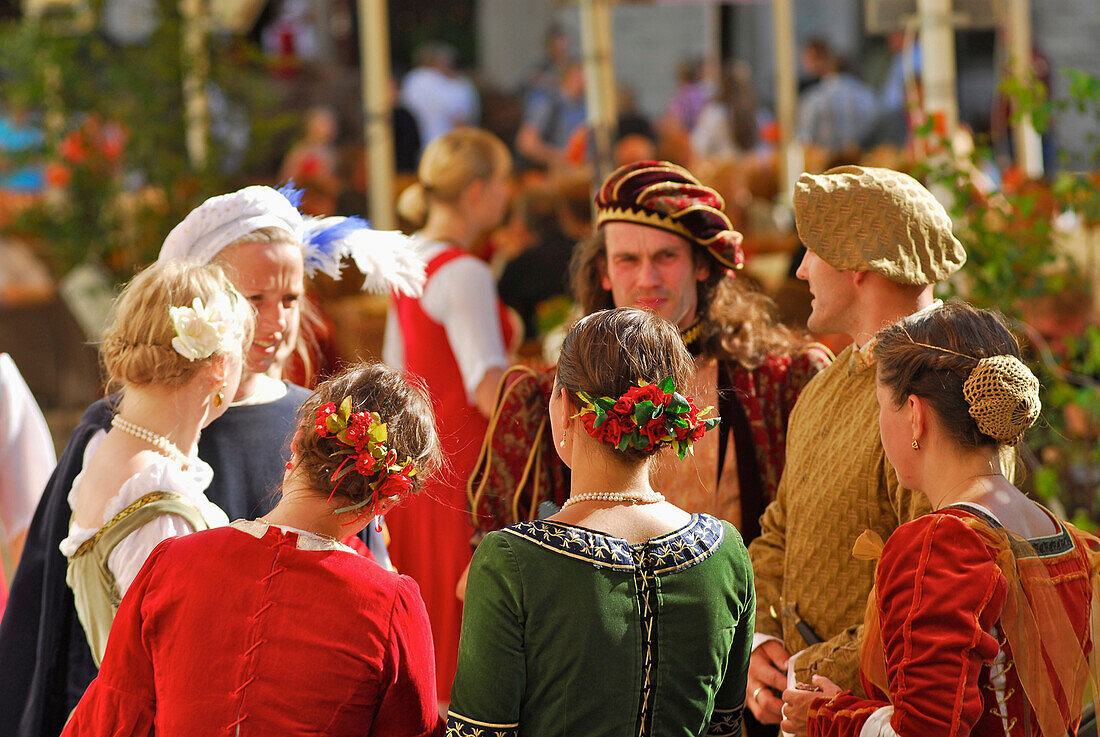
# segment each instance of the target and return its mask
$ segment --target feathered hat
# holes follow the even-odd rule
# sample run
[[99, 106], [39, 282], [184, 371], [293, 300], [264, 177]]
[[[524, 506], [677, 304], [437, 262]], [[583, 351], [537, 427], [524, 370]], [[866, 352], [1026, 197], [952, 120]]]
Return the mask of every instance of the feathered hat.
[[363, 289], [379, 293], [395, 291], [412, 296], [420, 296], [425, 277], [423, 260], [415, 254], [408, 237], [398, 231], [374, 231], [364, 219], [354, 216], [311, 217], [302, 215], [298, 210], [303, 193], [291, 183], [277, 189], [258, 185], [246, 187], [238, 191], [210, 198], [190, 212], [168, 235], [159, 254], [159, 260], [186, 260], [209, 263], [223, 248], [262, 228], [273, 227], [285, 231], [302, 244], [306, 274], [324, 273], [338, 281], [341, 277], [341, 263], [349, 257], [364, 276]]

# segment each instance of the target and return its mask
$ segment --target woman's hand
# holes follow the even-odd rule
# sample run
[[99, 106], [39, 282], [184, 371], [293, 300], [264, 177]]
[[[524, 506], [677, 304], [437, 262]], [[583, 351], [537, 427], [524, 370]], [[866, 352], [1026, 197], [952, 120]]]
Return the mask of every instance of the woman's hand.
[[794, 689], [786, 689], [783, 693], [782, 719], [780, 727], [783, 732], [801, 737], [808, 734], [808, 714], [811, 703], [818, 699], [828, 699], [840, 693], [841, 689], [834, 683], [824, 676], [814, 675], [812, 687], [801, 683]]

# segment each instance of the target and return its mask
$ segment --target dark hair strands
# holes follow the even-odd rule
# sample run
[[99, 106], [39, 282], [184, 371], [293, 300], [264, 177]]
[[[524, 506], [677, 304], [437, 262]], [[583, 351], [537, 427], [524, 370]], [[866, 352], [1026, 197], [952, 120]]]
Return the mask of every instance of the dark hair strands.
[[[339, 406], [346, 396], [352, 398], [352, 412], [376, 412], [387, 426], [388, 438], [385, 445], [397, 453], [399, 463], [410, 457], [417, 471], [413, 479], [413, 493], [419, 492], [425, 479], [435, 474], [442, 465], [442, 453], [431, 406], [425, 389], [409, 382], [403, 374], [381, 363], [373, 362], [356, 365], [321, 383], [301, 407], [293, 447], [299, 458], [297, 470], [306, 475], [315, 490], [327, 497], [333, 492], [332, 474], [339, 462], [332, 454], [343, 447], [335, 440], [319, 436], [314, 429], [317, 409], [330, 401]], [[353, 472], [340, 479], [336, 489], [338, 495], [354, 503], [362, 502], [372, 493], [365, 480], [360, 474]]]

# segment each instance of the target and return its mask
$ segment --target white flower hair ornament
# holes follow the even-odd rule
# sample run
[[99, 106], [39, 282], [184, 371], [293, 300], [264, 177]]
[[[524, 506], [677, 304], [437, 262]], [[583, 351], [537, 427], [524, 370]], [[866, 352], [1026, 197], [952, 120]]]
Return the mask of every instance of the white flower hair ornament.
[[[345, 258], [350, 258], [365, 278], [361, 290], [384, 294], [394, 291], [413, 297], [421, 296], [425, 277], [425, 264], [413, 249], [412, 240], [399, 231], [381, 231], [372, 229], [367, 221], [357, 216], [339, 216], [321, 217], [303, 216], [300, 236], [303, 246], [305, 271], [311, 276], [319, 271], [336, 280], [341, 280], [341, 264]], [[277, 189], [295, 208], [300, 205], [303, 191], [295, 189], [291, 182]]]
[[226, 294], [220, 294], [207, 307], [198, 296], [193, 301], [191, 306], [169, 306], [170, 317], [176, 335], [170, 343], [174, 350], [189, 361], [205, 359], [217, 352], [231, 352], [240, 346], [243, 337], [240, 324]]

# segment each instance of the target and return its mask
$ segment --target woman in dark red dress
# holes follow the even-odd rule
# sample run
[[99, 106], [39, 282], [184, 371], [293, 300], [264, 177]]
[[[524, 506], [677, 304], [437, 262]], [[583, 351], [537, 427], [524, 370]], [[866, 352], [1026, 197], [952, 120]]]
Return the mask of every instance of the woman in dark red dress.
[[1099, 674], [1093, 648], [1097, 625], [1097, 541], [1028, 499], [1002, 475], [1000, 449], [1015, 444], [1040, 414], [1039, 382], [1019, 358], [1017, 342], [995, 315], [960, 303], [949, 303], [940, 309], [912, 317], [878, 334], [875, 349], [882, 442], [902, 484], [926, 494], [935, 511], [898, 528], [885, 543], [866, 533], [856, 541], [854, 555], [878, 559], [875, 588], [868, 603], [860, 675], [867, 698], [842, 692], [820, 675], [813, 678], [828, 700], [801, 687], [784, 692], [784, 730], [797, 734], [824, 735], [1011, 735], [1053, 737], [1076, 733], [1086, 692], [1096, 695]]
[[124, 598], [112, 629], [100, 671], [77, 707], [63, 734], [387, 735], [396, 736], [440, 735], [443, 726], [436, 707], [433, 650], [426, 613], [415, 581], [387, 570], [338, 542], [414, 491], [439, 463], [439, 444], [427, 400], [395, 371], [375, 363], [356, 368], [322, 384], [303, 406], [279, 503], [267, 517], [164, 542], [155, 549]]
[[469, 252], [481, 235], [501, 224], [508, 198], [511, 158], [505, 145], [489, 131], [460, 127], [428, 144], [420, 161], [418, 183], [403, 192], [397, 209], [418, 228], [413, 237], [414, 247], [427, 265], [425, 286], [420, 298], [396, 295], [389, 310], [383, 357], [387, 363], [423, 380], [431, 396], [447, 467], [439, 479], [427, 485], [422, 498], [386, 517], [390, 533], [389, 552], [397, 570], [413, 577], [420, 585], [429, 614], [437, 651], [439, 700], [447, 702], [456, 665], [462, 608], [455, 589], [471, 558], [473, 528], [467, 508], [466, 481], [474, 467], [503, 370], [509, 365], [508, 348], [513, 332], [506, 308], [497, 296], [495, 282], [487, 264]]

